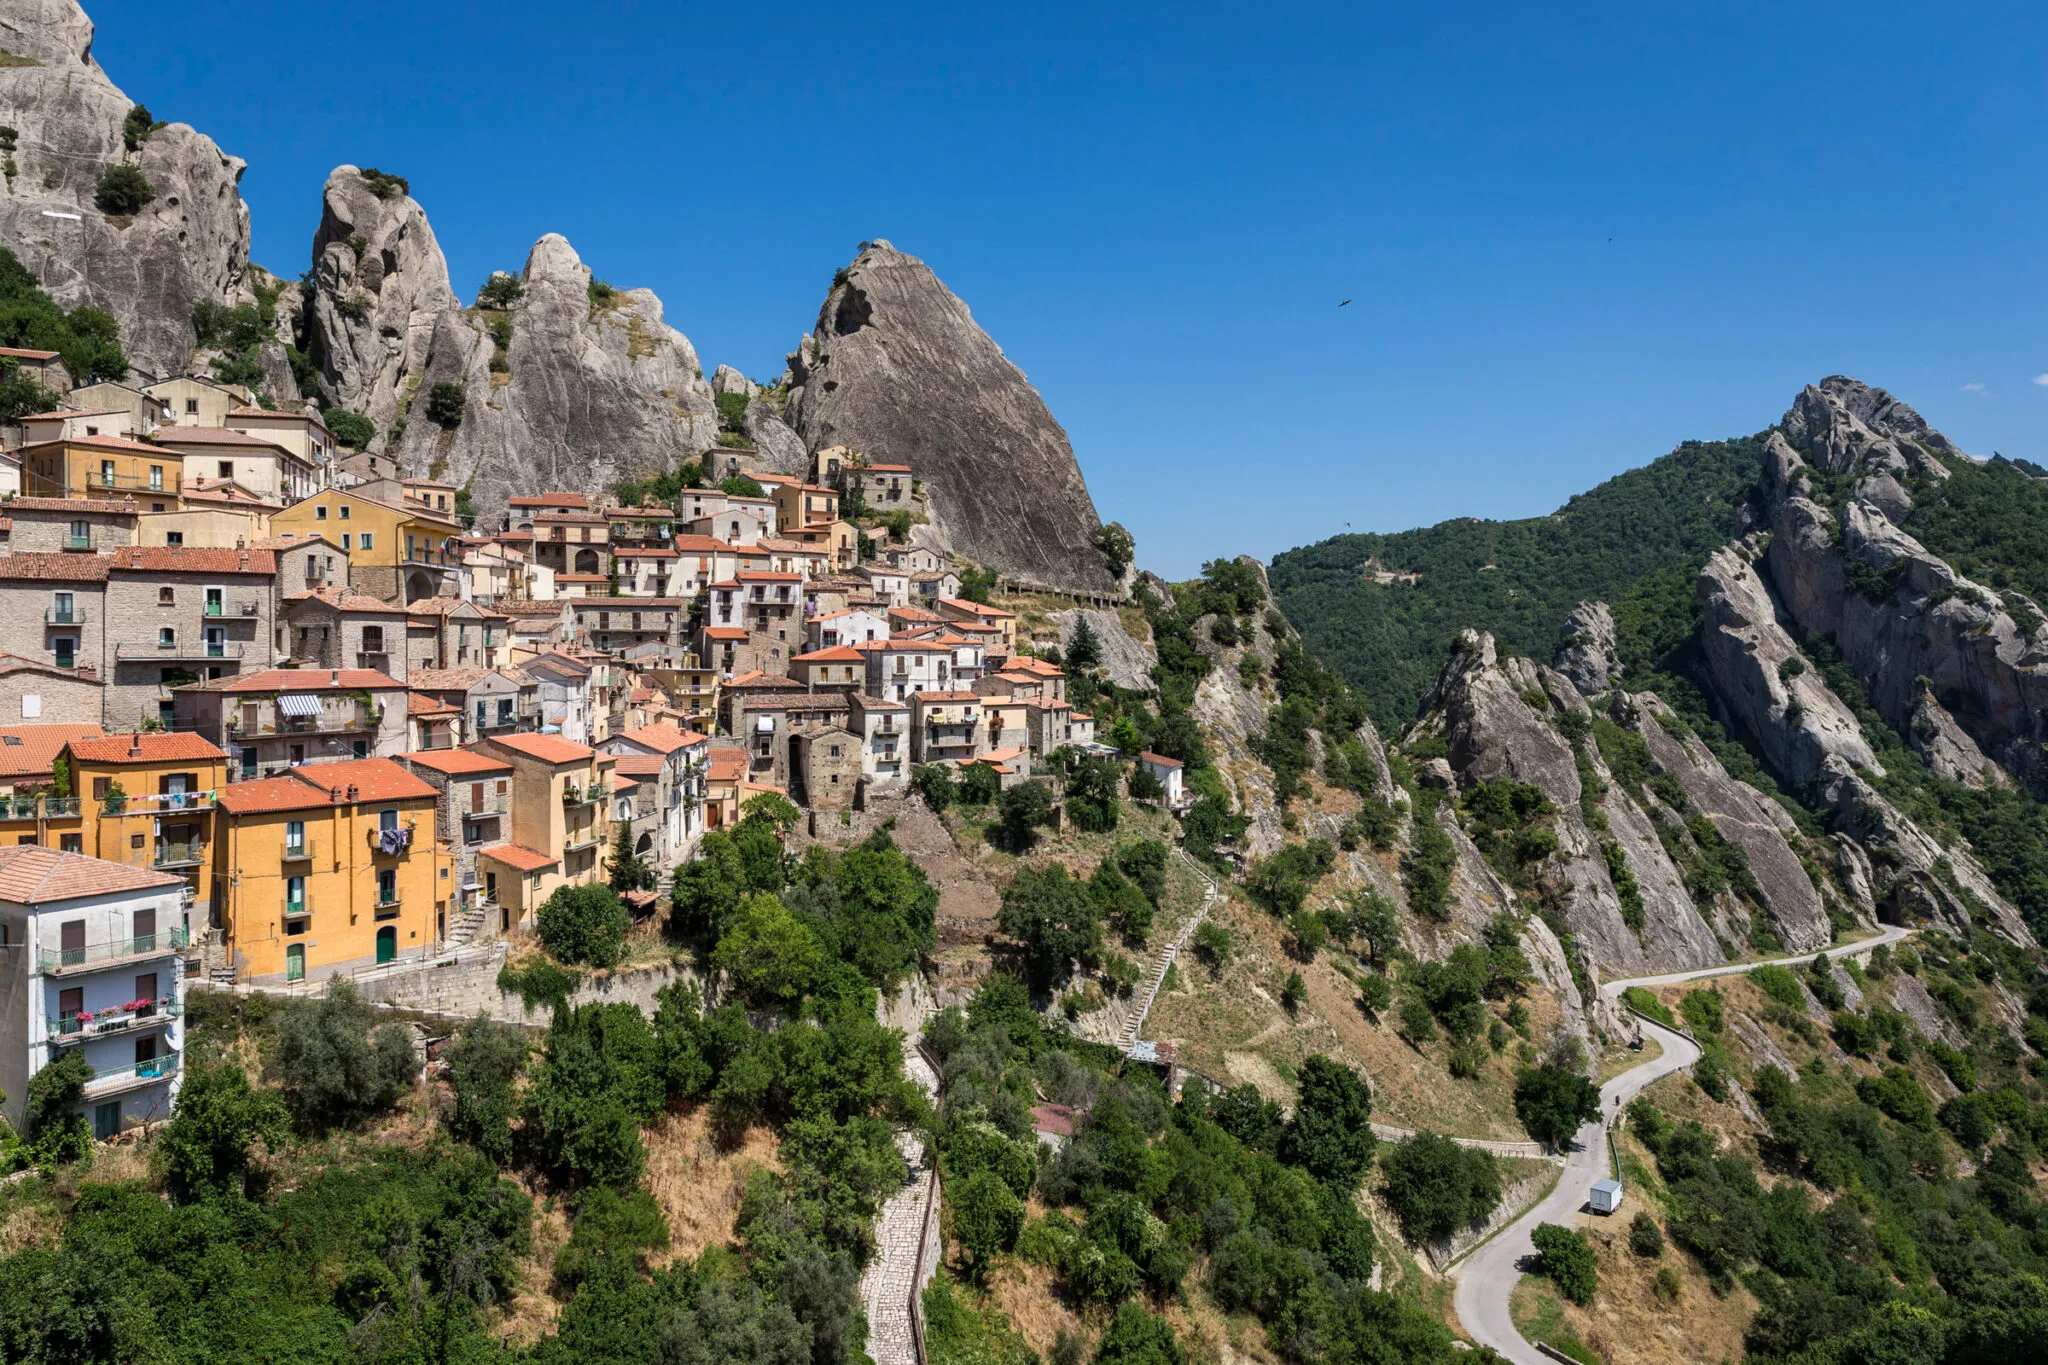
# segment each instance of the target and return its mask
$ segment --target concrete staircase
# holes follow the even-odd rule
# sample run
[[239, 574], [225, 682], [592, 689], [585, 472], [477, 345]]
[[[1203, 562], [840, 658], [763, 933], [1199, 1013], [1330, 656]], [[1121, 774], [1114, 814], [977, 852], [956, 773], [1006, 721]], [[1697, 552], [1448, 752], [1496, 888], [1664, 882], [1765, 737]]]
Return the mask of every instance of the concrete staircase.
[[444, 942], [446, 947], [452, 948], [466, 946], [479, 941], [490, 914], [496, 907], [479, 905], [461, 911], [449, 926]]
[[1218, 885], [1207, 869], [1180, 848], [1174, 851], [1205, 883], [1204, 899], [1200, 908], [1177, 932], [1160, 954], [1138, 995], [1139, 1004], [1127, 1019], [1118, 1040], [1118, 1047], [1127, 1053], [1138, 1041], [1142, 1026], [1169, 970], [1212, 908], [1219, 893]]

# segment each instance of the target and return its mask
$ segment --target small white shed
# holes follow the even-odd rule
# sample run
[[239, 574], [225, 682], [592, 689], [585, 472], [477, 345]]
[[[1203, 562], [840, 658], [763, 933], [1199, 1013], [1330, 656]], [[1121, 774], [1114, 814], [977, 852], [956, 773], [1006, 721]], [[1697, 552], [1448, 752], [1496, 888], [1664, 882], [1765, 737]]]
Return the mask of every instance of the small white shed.
[[1613, 1214], [1620, 1209], [1623, 1198], [1623, 1185], [1618, 1179], [1602, 1179], [1595, 1181], [1591, 1188], [1590, 1204], [1593, 1211], [1600, 1214]]

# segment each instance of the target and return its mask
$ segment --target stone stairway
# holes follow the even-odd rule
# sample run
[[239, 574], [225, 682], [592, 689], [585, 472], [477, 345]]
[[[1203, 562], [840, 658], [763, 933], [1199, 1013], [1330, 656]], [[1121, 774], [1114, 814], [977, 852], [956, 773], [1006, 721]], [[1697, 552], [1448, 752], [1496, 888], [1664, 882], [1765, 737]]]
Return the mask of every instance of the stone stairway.
[[[877, 1254], [862, 1277], [859, 1290], [868, 1321], [867, 1354], [876, 1365], [923, 1365], [921, 1312], [914, 1306], [936, 1271], [940, 1250], [937, 1223], [939, 1188], [933, 1165], [935, 1156], [913, 1130], [899, 1130], [894, 1137], [908, 1174], [905, 1184], [885, 1200], [875, 1227]], [[906, 1031], [902, 1049], [905, 1075], [936, 1102], [940, 1078], [919, 1044], [921, 1021]]]
[[448, 929], [445, 939], [445, 946], [452, 948], [465, 946], [476, 942], [487, 920], [491, 907], [479, 905], [461, 911]]
[[1177, 932], [1161, 953], [1139, 994], [1139, 1004], [1126, 1020], [1117, 1045], [1126, 1053], [1138, 1042], [1142, 1026], [1169, 970], [1212, 908], [1219, 893], [1218, 885], [1208, 871], [1182, 849], [1176, 848], [1175, 852], [1205, 883], [1204, 899], [1200, 908]]

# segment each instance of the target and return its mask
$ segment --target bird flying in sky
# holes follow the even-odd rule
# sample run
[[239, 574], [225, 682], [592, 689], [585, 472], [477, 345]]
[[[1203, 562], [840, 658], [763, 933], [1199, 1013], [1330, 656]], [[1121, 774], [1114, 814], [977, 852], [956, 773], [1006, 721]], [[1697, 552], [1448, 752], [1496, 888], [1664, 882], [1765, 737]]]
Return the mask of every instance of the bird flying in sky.
[[1338, 305], [1340, 308], [1348, 305], [1353, 301], [1350, 299], [1345, 299]]

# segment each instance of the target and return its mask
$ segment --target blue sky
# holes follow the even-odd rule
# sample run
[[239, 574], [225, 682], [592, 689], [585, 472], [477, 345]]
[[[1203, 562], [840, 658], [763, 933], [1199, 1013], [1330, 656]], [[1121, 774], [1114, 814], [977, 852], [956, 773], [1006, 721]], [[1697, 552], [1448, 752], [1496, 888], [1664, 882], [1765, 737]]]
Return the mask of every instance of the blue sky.
[[927, 260], [1041, 390], [1069, 432], [1101, 514], [1132, 527], [1145, 565], [1181, 577], [1218, 554], [1271, 554], [1344, 530], [1394, 530], [1456, 516], [1530, 516], [1685, 439], [1751, 433], [1776, 419], [1801, 384], [1840, 371], [1892, 388], [1968, 449], [2048, 460], [2048, 313], [2043, 310], [2048, 19], [2038, 7], [1780, 4], [1673, 6], [958, 5], [388, 4], [330, 6], [98, 0], [99, 62], [159, 118], [192, 122], [246, 161], [256, 260], [286, 276], [305, 270], [326, 171], [346, 161], [408, 175], [465, 295], [549, 230], [565, 234], [601, 278], [653, 288], [705, 360], [771, 379], [861, 239], [881, 236]]

